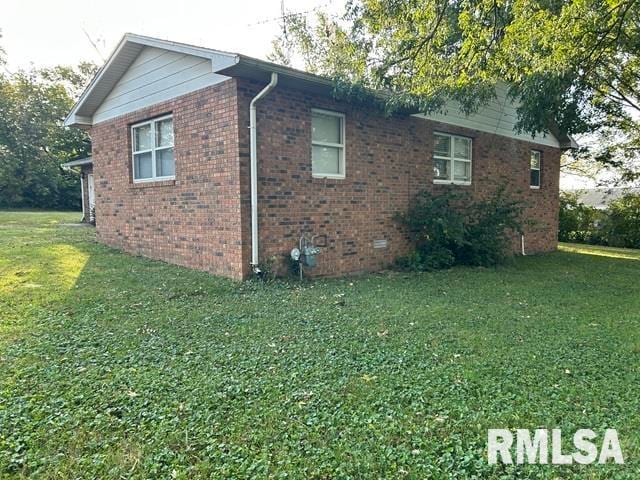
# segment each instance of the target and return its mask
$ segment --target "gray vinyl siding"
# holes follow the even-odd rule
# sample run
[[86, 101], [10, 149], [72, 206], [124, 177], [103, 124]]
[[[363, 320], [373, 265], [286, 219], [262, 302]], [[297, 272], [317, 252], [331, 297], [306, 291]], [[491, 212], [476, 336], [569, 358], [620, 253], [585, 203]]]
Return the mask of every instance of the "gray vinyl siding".
[[496, 90], [496, 97], [485, 107], [481, 109], [475, 114], [468, 116], [461, 112], [458, 103], [450, 100], [446, 105], [443, 113], [436, 113], [428, 115], [415, 115], [422, 118], [426, 118], [436, 121], [500, 135], [517, 139], [529, 141], [548, 146], [559, 147], [559, 141], [551, 134], [537, 134], [534, 139], [529, 133], [517, 133], [514, 128], [517, 121], [516, 104], [511, 102], [507, 95], [507, 88], [503, 85], [499, 85]]
[[225, 76], [213, 73], [213, 69], [219, 69], [229, 63], [229, 59], [225, 56], [213, 60], [152, 47], [145, 47], [98, 108], [93, 117], [93, 123], [97, 123], [185, 94], [220, 82], [230, 78]]

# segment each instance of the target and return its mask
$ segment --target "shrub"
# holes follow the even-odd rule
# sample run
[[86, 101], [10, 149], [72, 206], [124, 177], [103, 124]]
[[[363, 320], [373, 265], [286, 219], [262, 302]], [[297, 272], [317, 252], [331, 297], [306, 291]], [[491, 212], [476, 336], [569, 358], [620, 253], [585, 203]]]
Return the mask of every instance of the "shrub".
[[447, 268], [455, 263], [455, 252], [458, 246], [464, 242], [464, 218], [457, 206], [464, 200], [461, 195], [450, 193], [436, 196], [426, 191], [422, 191], [415, 198], [407, 214], [398, 214], [396, 220], [406, 227], [411, 240], [415, 247], [415, 251], [405, 257], [398, 259], [396, 263], [400, 268], [412, 270], [429, 270]]
[[397, 221], [406, 227], [415, 248], [409, 255], [397, 259], [396, 264], [399, 268], [407, 270], [431, 270], [448, 268], [456, 264], [483, 266], [491, 266], [503, 262], [510, 252], [508, 230], [520, 231], [521, 203], [507, 199], [502, 187], [492, 197], [485, 201], [470, 203], [468, 195], [450, 192], [437, 195], [424, 191], [417, 195], [408, 212], [397, 216]]
[[560, 198], [559, 225], [558, 237], [560, 241], [583, 243], [602, 243], [602, 239], [598, 228], [599, 220], [603, 214], [595, 208], [587, 206], [579, 202], [577, 192], [560, 192]]
[[602, 237], [608, 245], [617, 247], [636, 248], [640, 248], [640, 194], [628, 194], [611, 203], [602, 222], [600, 229]]
[[607, 209], [603, 211], [584, 205], [578, 201], [578, 194], [571, 192], [562, 192], [560, 198], [559, 227], [559, 241], [595, 244], [608, 246], [632, 248], [640, 248], [640, 194], [629, 193], [611, 203]]
[[468, 209], [465, 224], [464, 244], [459, 247], [456, 256], [458, 263], [479, 266], [491, 266], [503, 263], [511, 253], [511, 241], [508, 231], [522, 232], [521, 220], [522, 202], [512, 200], [507, 197], [504, 188], [499, 188], [494, 195], [486, 201], [473, 203]]

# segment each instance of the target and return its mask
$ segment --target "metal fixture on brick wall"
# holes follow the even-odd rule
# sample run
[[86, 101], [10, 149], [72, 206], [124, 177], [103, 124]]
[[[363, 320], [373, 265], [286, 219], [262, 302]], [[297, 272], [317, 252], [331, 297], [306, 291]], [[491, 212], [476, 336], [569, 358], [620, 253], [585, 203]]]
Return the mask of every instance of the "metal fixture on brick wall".
[[[317, 255], [319, 255], [321, 251], [321, 247], [326, 247], [327, 239], [326, 235], [313, 235], [309, 240], [304, 233], [299, 240], [299, 248], [293, 248], [290, 255], [292, 260], [298, 264], [298, 268], [300, 280], [303, 280], [303, 272], [304, 268], [314, 268], [317, 264]], [[324, 240], [321, 246], [315, 244], [316, 238], [323, 238]]]
[[259, 260], [258, 247], [259, 243], [258, 238], [258, 188], [257, 181], [258, 177], [257, 162], [257, 147], [256, 104], [259, 100], [267, 95], [278, 84], [278, 74], [272, 71], [270, 83], [263, 88], [250, 102], [250, 155], [251, 195], [251, 224], [252, 246], [252, 254], [251, 265], [254, 273], [260, 274], [260, 270], [258, 267]]

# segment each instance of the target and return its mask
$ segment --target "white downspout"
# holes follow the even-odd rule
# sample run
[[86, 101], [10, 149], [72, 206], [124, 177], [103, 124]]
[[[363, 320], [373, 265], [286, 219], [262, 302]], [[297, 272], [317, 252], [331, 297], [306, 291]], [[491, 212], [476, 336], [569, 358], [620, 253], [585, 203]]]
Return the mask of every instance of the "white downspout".
[[250, 159], [251, 165], [250, 169], [251, 183], [251, 225], [252, 247], [252, 254], [251, 265], [254, 271], [257, 272], [259, 260], [258, 249], [259, 242], [258, 237], [258, 182], [257, 159], [257, 139], [256, 116], [256, 102], [267, 95], [278, 83], [278, 74], [272, 71], [270, 83], [257, 94], [250, 102]]
[[524, 234], [521, 234], [521, 252], [522, 256], [526, 256], [525, 249], [525, 238]]
[[82, 171], [80, 174], [81, 194], [82, 214], [83, 214], [81, 222], [85, 222], [85, 210], [84, 189], [84, 179], [85, 175]]

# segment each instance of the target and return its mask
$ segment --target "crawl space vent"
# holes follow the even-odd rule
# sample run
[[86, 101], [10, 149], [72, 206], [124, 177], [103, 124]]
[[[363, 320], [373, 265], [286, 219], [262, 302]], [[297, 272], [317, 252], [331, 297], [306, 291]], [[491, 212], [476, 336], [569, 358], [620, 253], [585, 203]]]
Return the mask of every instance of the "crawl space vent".
[[373, 241], [373, 247], [374, 249], [378, 249], [387, 248], [388, 244], [388, 241], [385, 239], [377, 239]]

